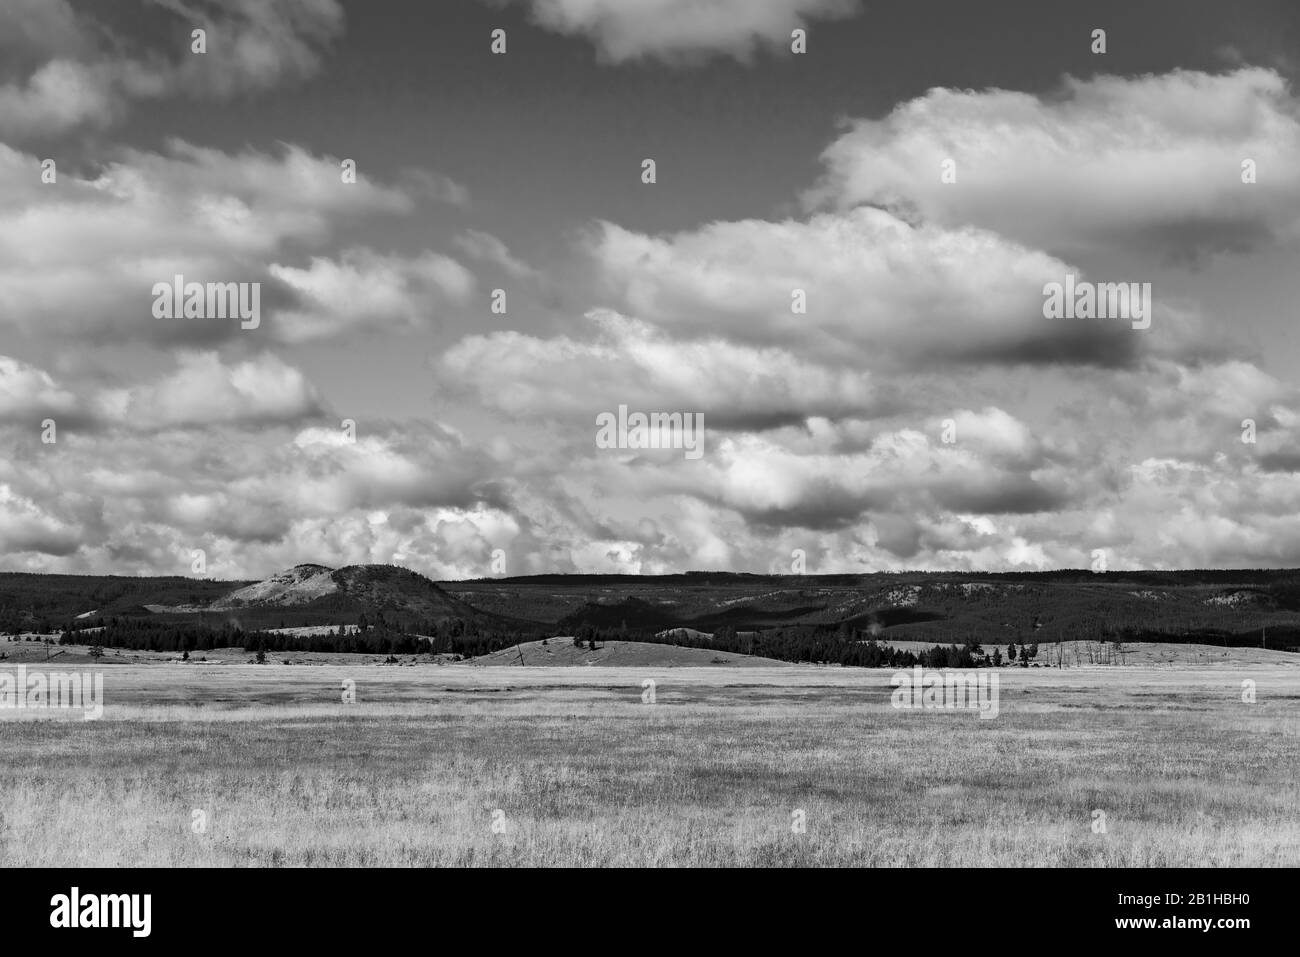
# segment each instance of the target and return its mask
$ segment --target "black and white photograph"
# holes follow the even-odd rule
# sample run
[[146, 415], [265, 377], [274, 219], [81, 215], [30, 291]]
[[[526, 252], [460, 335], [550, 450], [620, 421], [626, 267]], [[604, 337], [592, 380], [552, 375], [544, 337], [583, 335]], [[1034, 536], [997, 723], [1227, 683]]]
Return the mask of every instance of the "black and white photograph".
[[[1069, 879], [1094, 881], [1085, 912], [1104, 940], [1204, 938], [1239, 947], [1267, 923], [1246, 883], [1300, 867], [1300, 11], [1296, 0], [997, 0], [0, 0], [0, 878], [0, 903], [53, 941], [196, 939], [198, 911], [229, 906], [233, 922], [282, 909], [327, 932], [320, 894], [353, 897], [413, 869], [858, 870], [866, 897], [959, 871], [985, 886], [980, 909], [1012, 924], [1051, 897], [1059, 938], [1086, 930], [1061, 918]], [[389, 929], [422, 920], [411, 898]]]

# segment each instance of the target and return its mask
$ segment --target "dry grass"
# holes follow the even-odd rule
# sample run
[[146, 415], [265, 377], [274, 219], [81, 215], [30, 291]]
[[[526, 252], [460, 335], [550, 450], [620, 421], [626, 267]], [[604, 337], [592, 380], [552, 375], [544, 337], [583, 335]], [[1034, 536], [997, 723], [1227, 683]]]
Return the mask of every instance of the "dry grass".
[[[906, 712], [889, 707], [889, 672], [807, 667], [756, 669], [473, 668], [464, 666], [271, 668], [230, 664], [217, 668], [159, 665], [105, 667], [107, 711], [98, 723], [51, 717], [0, 720], [0, 865], [142, 866], [147, 865], [996, 865], [1300, 865], [1300, 672], [1295, 669], [1088, 669], [1003, 672], [1000, 717], [983, 721], [971, 712]], [[641, 681], [655, 678], [657, 704], [643, 705]], [[340, 684], [355, 680], [358, 703], [340, 703]], [[1257, 703], [1241, 702], [1241, 681], [1257, 681]], [[195, 808], [208, 813], [206, 834], [191, 831]], [[1093, 810], [1106, 812], [1107, 834], [1092, 833]], [[807, 833], [792, 833], [793, 810], [806, 812]], [[497, 808], [505, 813], [505, 833], [491, 828]]]
[[647, 667], [670, 668], [711, 666], [788, 668], [790, 664], [779, 660], [705, 648], [698, 648], [637, 641], [602, 641], [594, 650], [586, 646], [576, 647], [572, 637], [559, 637], [539, 641], [531, 641], [472, 659], [468, 663], [475, 666], [564, 666]]

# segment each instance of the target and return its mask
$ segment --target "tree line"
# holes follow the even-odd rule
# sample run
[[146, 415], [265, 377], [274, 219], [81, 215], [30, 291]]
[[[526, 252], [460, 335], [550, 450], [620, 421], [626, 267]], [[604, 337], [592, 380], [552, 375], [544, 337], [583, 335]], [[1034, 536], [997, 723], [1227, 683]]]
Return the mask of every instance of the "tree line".
[[[263, 630], [244, 630], [232, 621], [217, 625], [125, 617], [102, 618], [90, 633], [65, 627], [59, 640], [60, 645], [85, 644], [127, 650], [185, 654], [224, 648], [241, 648], [263, 659], [267, 653], [307, 652], [384, 655], [450, 654], [468, 658], [503, 650], [525, 642], [553, 636], [553, 629], [517, 630], [490, 628], [460, 618], [417, 622], [395, 620], [378, 613], [373, 620], [361, 614], [356, 625], [338, 626], [330, 632], [309, 635]], [[998, 646], [989, 651], [973, 639], [962, 644], [936, 645], [916, 651], [897, 649], [853, 627], [808, 625], [742, 632], [729, 625], [718, 628], [711, 637], [683, 632], [657, 634], [628, 626], [625, 622], [616, 627], [579, 626], [573, 637], [574, 643], [595, 648], [610, 641], [634, 641], [701, 648], [800, 663], [832, 664], [868, 668], [946, 667], [967, 669], [1011, 665], [1028, 666], [1038, 654], [1038, 645], [1009, 645], [1005, 656]]]

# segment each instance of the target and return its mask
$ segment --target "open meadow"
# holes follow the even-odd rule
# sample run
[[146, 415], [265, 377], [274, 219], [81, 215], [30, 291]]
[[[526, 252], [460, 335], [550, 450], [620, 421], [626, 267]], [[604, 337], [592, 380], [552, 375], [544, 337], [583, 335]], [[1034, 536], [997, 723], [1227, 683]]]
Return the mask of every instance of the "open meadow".
[[[998, 714], [892, 708], [889, 670], [787, 665], [771, 667], [482, 667], [465, 664], [284, 664], [124, 662], [94, 666], [54, 662], [49, 667], [104, 673], [104, 716], [91, 722], [72, 712], [0, 712], [0, 866], [741, 865], [1295, 866], [1300, 863], [1300, 671], [1281, 655], [1275, 661], [1000, 670]], [[1254, 702], [1242, 700], [1246, 680], [1254, 681]]]

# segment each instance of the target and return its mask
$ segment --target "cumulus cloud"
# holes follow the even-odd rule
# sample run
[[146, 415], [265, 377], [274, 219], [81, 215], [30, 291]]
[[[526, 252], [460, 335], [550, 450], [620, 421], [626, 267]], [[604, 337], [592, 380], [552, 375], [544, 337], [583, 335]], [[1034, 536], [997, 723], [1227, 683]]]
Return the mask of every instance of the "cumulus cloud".
[[[239, 333], [239, 322], [158, 320], [152, 313], [154, 284], [183, 276], [187, 282], [257, 282], [279, 279], [282, 296], [263, 299], [264, 307], [286, 310], [283, 323], [268, 323], [289, 341], [344, 333], [360, 324], [375, 329], [389, 320], [408, 328], [417, 309], [413, 298], [431, 285], [462, 298], [473, 280], [452, 260], [436, 255], [380, 256], [357, 250], [338, 262], [322, 257], [303, 270], [275, 263], [282, 254], [328, 243], [351, 222], [368, 215], [403, 215], [415, 209], [414, 200], [401, 190], [359, 177], [357, 183], [342, 183], [339, 159], [316, 156], [289, 144], [274, 155], [251, 150], [233, 154], [171, 140], [163, 154], [126, 149], [97, 174], [79, 176], [72, 170], [60, 170], [57, 184], [41, 184], [38, 158], [0, 145], [0, 321], [36, 335], [84, 334], [99, 339], [151, 339], [181, 343], [216, 342]], [[388, 280], [396, 285], [388, 300], [377, 287]], [[355, 304], [365, 314], [345, 317], [340, 309]]]
[[856, 0], [619, 0], [528, 0], [535, 23], [559, 33], [589, 37], [602, 60], [615, 63], [652, 57], [671, 62], [694, 61], [717, 53], [746, 61], [761, 47], [789, 49], [792, 31], [819, 19], [837, 19], [854, 15], [860, 7]]
[[[1296, 238], [1300, 216], [1300, 170], [1291, 159], [1300, 153], [1300, 110], [1286, 80], [1272, 69], [1244, 68], [1220, 75], [1180, 70], [1158, 76], [1066, 78], [1060, 91], [1047, 96], [996, 89], [980, 91], [937, 88], [894, 108], [884, 119], [856, 119], [825, 151], [826, 177], [807, 197], [809, 204], [847, 208], [864, 203], [881, 205], [909, 218], [952, 227], [970, 223], [1043, 249], [1066, 253], [1116, 244], [1184, 257], [1207, 251], [1243, 250], [1276, 237]], [[956, 182], [942, 182], [940, 165], [951, 158], [956, 164]], [[1243, 161], [1254, 160], [1258, 182], [1243, 184]]]
[[8, 356], [0, 356], [0, 421], [36, 423], [46, 416], [78, 414], [81, 403], [73, 393], [60, 385], [44, 370]]
[[[451, 577], [484, 575], [496, 547], [508, 553], [510, 571], [664, 572], [693, 567], [788, 571], [791, 549], [805, 549], [811, 572], [919, 567], [986, 569], [1088, 567], [1094, 547], [1106, 550], [1111, 568], [1291, 563], [1300, 546], [1300, 484], [1264, 458], [1295, 443], [1300, 407], [1291, 391], [1249, 368], [1100, 372], [1118, 388], [1082, 407], [1061, 402], [1031, 422], [998, 406], [897, 411], [883, 417], [740, 426], [707, 433], [703, 460], [595, 448], [594, 422], [549, 387], [496, 406], [521, 417], [519, 432], [462, 434], [422, 422], [359, 422], [355, 443], [323, 414], [298, 423], [292, 415], [294, 378], [267, 361], [219, 364], [206, 357], [111, 401], [113, 389], [75, 392], [75, 403], [100, 409], [98, 429], [74, 430], [56, 446], [41, 446], [30, 422], [0, 423], [12, 455], [0, 462], [0, 535], [17, 567], [45, 570], [184, 571], [191, 548], [204, 547], [215, 575], [254, 576], [301, 561], [392, 561]], [[1271, 409], [1258, 446], [1245, 446], [1230, 419], [1239, 401]], [[519, 352], [521, 366], [543, 364], [569, 351], [587, 361], [581, 344], [537, 340], [547, 349]], [[652, 353], [663, 340], [623, 319], [622, 341]], [[618, 374], [634, 384], [640, 356], [606, 372], [591, 394], [604, 396]], [[75, 391], [19, 366], [22, 381], [56, 395]], [[556, 379], [595, 375], [599, 365], [563, 367], [549, 367]], [[515, 355], [493, 336], [474, 345]], [[955, 422], [955, 443], [942, 438], [944, 419]], [[241, 415], [222, 418], [219, 406], [234, 406]]]
[[53, 55], [71, 55], [85, 52], [91, 49], [92, 39], [67, 0], [9, 0], [0, 7], [0, 47], [10, 56], [43, 59]]
[[406, 167], [399, 171], [396, 178], [397, 185], [407, 194], [413, 197], [423, 197], [438, 202], [460, 207], [468, 206], [471, 200], [469, 190], [462, 184], [446, 176], [424, 168]]
[[745, 436], [727, 439], [709, 465], [717, 501], [763, 523], [776, 526], [795, 525], [813, 529], [849, 525], [871, 511], [911, 515], [943, 511], [991, 514], [1033, 512], [1057, 508], [1067, 500], [1068, 492], [1064, 478], [1038, 474], [1023, 466], [1001, 466], [991, 457], [980, 455], [973, 446], [945, 449], [933, 437], [909, 428], [881, 434], [868, 450], [858, 453], [792, 453], [767, 437]]
[[59, 131], [84, 124], [105, 125], [116, 119], [120, 111], [120, 105], [106, 81], [107, 68], [59, 60], [48, 63], [38, 69], [24, 85], [8, 84], [0, 86], [0, 121], [12, 137], [37, 132]]
[[[95, 171], [61, 167], [57, 187], [40, 183], [38, 156], [0, 146], [0, 324], [44, 354], [71, 341], [175, 346], [175, 364], [141, 373], [145, 350], [111, 380], [56, 360], [53, 375], [27, 359], [0, 357], [0, 541], [13, 567], [53, 571], [186, 572], [191, 548], [205, 548], [212, 575], [255, 577], [298, 562], [394, 562], [448, 578], [486, 575], [495, 548], [506, 551], [509, 571], [666, 572], [699, 567], [788, 572], [792, 549], [806, 550], [810, 570], [1087, 567], [1093, 548], [1106, 548], [1110, 567], [1294, 563], [1300, 553], [1300, 394], [1220, 340], [1210, 349], [1195, 303], [1162, 295], [1150, 335], [1118, 322], [1045, 320], [1042, 286], [1093, 268], [1099, 250], [1246, 249], [1262, 238], [1293, 238], [1300, 187], [1294, 98], [1274, 72], [1244, 69], [1229, 74], [1069, 80], [1057, 95], [934, 90], [878, 120], [855, 121], [826, 153], [827, 172], [804, 219], [718, 221], [656, 236], [598, 222], [580, 250], [597, 307], [552, 335], [532, 329], [469, 334], [430, 361], [443, 412], [465, 431], [419, 419], [359, 422], [354, 442], [292, 357], [303, 344], [429, 329], [474, 294], [477, 278], [457, 260], [409, 242], [378, 253], [349, 234], [361, 217], [410, 215], [421, 196], [466, 206], [469, 193], [435, 173], [404, 171], [394, 184], [340, 182], [339, 160], [294, 147], [233, 153], [172, 141], [160, 151], [118, 149]], [[158, 12], [180, 22], [207, 16], [231, 75], [204, 76], [220, 59], [184, 61], [138, 51], [108, 57], [93, 22], [54, 2], [26, 22], [19, 78], [0, 88], [0, 115], [28, 132], [109, 123], [165, 79], [183, 94], [222, 96], [310, 75], [339, 26], [324, 2], [208, 6], [168, 0]], [[850, 10], [839, 3], [695, 4], [535, 1], [534, 17], [556, 31], [590, 36], [607, 60], [749, 55], [801, 23]], [[192, 281], [264, 281], [266, 318], [255, 337], [230, 324], [153, 319], [151, 287], [179, 273]], [[706, 454], [597, 448], [595, 415], [623, 406], [639, 411], [704, 413]], [[521, 283], [545, 283], [541, 273], [494, 234], [457, 225], [456, 254]], [[47, 415], [59, 420], [60, 442], [43, 446], [36, 425]], [[1259, 184], [1239, 182], [1244, 156], [1257, 160]], [[939, 182], [940, 159], [957, 159], [957, 183]], [[1244, 418], [1257, 421], [1257, 443], [1242, 442]]]
[[96, 399], [96, 410], [106, 421], [141, 429], [151, 429], [233, 422], [252, 424], [295, 421], [321, 414], [323, 407], [319, 394], [300, 372], [270, 353], [231, 365], [224, 364], [214, 352], [182, 354], [175, 371], [153, 382], [100, 392]]
[[943, 436], [946, 426], [951, 425], [951, 444], [961, 443], [963, 448], [977, 448], [990, 458], [1011, 463], [1037, 464], [1044, 452], [1043, 444], [1024, 423], [1000, 408], [989, 407], [979, 411], [961, 409], [941, 421], [933, 430]]
[[1130, 428], [1147, 431], [1142, 457], [1168, 460], [1199, 466], [1215, 466], [1229, 458], [1241, 467], [1253, 463], [1269, 471], [1300, 471], [1300, 388], [1283, 382], [1253, 363], [1237, 358], [1190, 367], [1164, 360], [1149, 364], [1140, 380], [1114, 383], [1129, 409]]
[[[316, 72], [326, 47], [343, 31], [343, 12], [336, 0], [155, 0], [143, 4], [143, 15], [159, 23], [171, 38], [170, 46], [146, 50], [124, 49], [122, 40], [101, 29], [89, 7], [77, 12], [67, 0], [51, 0], [38, 4], [23, 0], [0, 12], [0, 25], [29, 40], [21, 60], [30, 61], [34, 53], [47, 55], [28, 76], [9, 77], [0, 87], [0, 123], [8, 135], [20, 137], [63, 133], [84, 125], [104, 127], [122, 119], [132, 102], [181, 94], [206, 99], [222, 99], [309, 77]], [[207, 31], [207, 53], [191, 54], [191, 31], [200, 28]]]
[[224, 98], [312, 76], [318, 70], [324, 52], [344, 28], [344, 12], [336, 0], [164, 0], [150, 0], [158, 6], [174, 12], [186, 38], [194, 27], [208, 30], [206, 55], [190, 55], [187, 42], [184, 55], [173, 62], [163, 75], [186, 92], [203, 97]]
[[9, 553], [34, 553], [59, 557], [71, 555], [79, 546], [79, 529], [50, 514], [33, 498], [17, 494], [8, 484], [0, 483], [0, 548]]
[[[807, 220], [714, 222], [694, 230], [652, 237], [606, 223], [600, 224], [588, 246], [604, 285], [629, 311], [646, 320], [682, 331], [700, 326], [736, 340], [781, 345], [828, 362], [875, 366], [930, 366], [964, 361], [1128, 365], [1144, 344], [1124, 323], [1051, 321], [1043, 317], [1043, 288], [1078, 268], [981, 229], [911, 225], [885, 210], [862, 207], [839, 213], [822, 213]], [[804, 312], [795, 308], [797, 290], [806, 297]]]
[[539, 275], [538, 271], [528, 264], [514, 256], [504, 242], [492, 234], [477, 230], [469, 230], [456, 237], [455, 242], [458, 247], [471, 257], [494, 265], [502, 269], [510, 276], [517, 279], [536, 279]]
[[[0, 461], [0, 543], [17, 567], [42, 570], [187, 573], [191, 549], [204, 548], [212, 574], [234, 577], [256, 576], [309, 559], [326, 563], [399, 562], [436, 574], [469, 573], [491, 553], [484, 545], [511, 541], [522, 529], [497, 490], [492, 459], [448, 430], [430, 424], [363, 421], [352, 443], [335, 424], [299, 424], [264, 417], [291, 400], [284, 388], [264, 385], [271, 363], [235, 364], [223, 373], [206, 370], [206, 361], [196, 361], [189, 371], [148, 387], [136, 387], [116, 411], [124, 417], [95, 429], [62, 434], [55, 445], [40, 445], [37, 429], [2, 425], [4, 442], [17, 453]], [[138, 418], [148, 401], [187, 403], [185, 407], [147, 421]], [[478, 539], [463, 533], [455, 548], [446, 544], [444, 534], [467, 523], [482, 529]], [[218, 389], [209, 404], [184, 391], [187, 384]], [[222, 415], [214, 405], [233, 402], [239, 415]], [[153, 429], [171, 426], [162, 440]]]
[[[1133, 368], [1087, 370], [1074, 390], [1063, 389], [1028, 421], [1003, 407], [945, 405], [945, 398], [991, 393], [976, 372], [959, 371], [947, 391], [924, 383], [900, 406], [879, 400], [917, 379], [881, 374], [856, 379], [857, 400], [838, 417], [816, 407], [814, 366], [804, 376], [790, 360], [790, 400], [780, 414], [715, 422], [706, 414], [705, 456], [690, 462], [680, 452], [650, 455], [594, 448], [589, 412], [601, 403], [671, 409], [652, 400], [722, 388], [730, 363], [725, 347], [702, 339], [699, 352], [642, 321], [596, 312], [593, 338], [534, 339], [513, 332], [466, 339], [437, 367], [439, 381], [468, 389], [475, 401], [531, 423], [519, 446], [559, 452], [511, 453], [508, 473], [542, 491], [517, 500], [524, 515], [561, 515], [548, 530], [545, 567], [587, 571], [655, 572], [702, 566], [787, 572], [791, 548], [803, 548], [823, 572], [918, 567], [969, 569], [1089, 567], [1095, 547], [1107, 550], [1110, 567], [1175, 567], [1188, 564], [1285, 564], [1299, 539], [1276, 522], [1300, 497], [1287, 473], [1300, 467], [1284, 455], [1300, 441], [1300, 402], [1294, 390], [1240, 359], [1193, 367], [1154, 357]], [[1242, 443], [1242, 410], [1261, 410], [1257, 446]], [[719, 394], [723, 410], [763, 400], [756, 388]], [[677, 393], [670, 372], [701, 384]], [[764, 366], [748, 356], [742, 362], [761, 376]]]
[[[706, 566], [788, 572], [791, 548], [805, 550], [811, 571], [832, 572], [925, 567], [1000, 570], [1090, 566], [1093, 549], [1105, 549], [1110, 568], [1293, 565], [1300, 546], [1300, 490], [1292, 476], [1271, 473], [1226, 455], [1211, 463], [1141, 457], [1141, 434], [1108, 448], [1106, 466], [1075, 465], [1049, 455], [1037, 464], [1001, 459], [978, 445], [945, 449], [934, 436], [903, 428], [883, 432], [868, 451], [791, 453], [774, 435], [726, 437], [701, 464], [672, 461], [651, 470], [597, 457], [584, 465], [585, 477], [567, 482], [592, 516], [578, 526], [608, 548], [603, 552], [581, 549], [583, 570], [702, 568], [692, 542], [703, 548], [707, 534], [724, 536], [728, 548]], [[693, 464], [704, 474], [681, 476]], [[1114, 466], [1115, 483], [1102, 480]]]
[[366, 250], [348, 250], [337, 260], [317, 256], [306, 268], [270, 265], [269, 274], [287, 287], [294, 295], [295, 305], [277, 311], [270, 331], [281, 341], [293, 343], [330, 337], [361, 328], [410, 331], [430, 327], [436, 319], [436, 304], [463, 303], [474, 290], [474, 276], [453, 259], [430, 252], [411, 258], [379, 255]]
[[561, 337], [546, 339], [511, 331], [464, 338], [436, 361], [435, 378], [443, 389], [469, 395], [484, 406], [518, 417], [563, 418], [578, 425], [584, 440], [591, 441], [588, 428], [598, 413], [616, 410], [621, 403], [636, 411], [700, 412], [716, 427], [761, 429], [818, 416], [833, 418], [869, 413], [883, 403], [866, 374], [848, 370], [829, 370], [776, 347], [755, 348], [712, 337], [690, 341], [672, 338], [648, 324], [604, 309], [587, 315], [595, 334], [589, 338]]
[[0, 421], [33, 426], [44, 417], [52, 417], [61, 425], [96, 431], [119, 429], [141, 431], [235, 423], [251, 426], [276, 423], [291, 423], [320, 416], [325, 411], [321, 395], [300, 371], [269, 352], [235, 363], [226, 363], [214, 352], [182, 352], [173, 368], [162, 375], [127, 386], [61, 382], [44, 370], [8, 356], [0, 356]]

